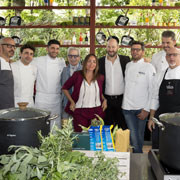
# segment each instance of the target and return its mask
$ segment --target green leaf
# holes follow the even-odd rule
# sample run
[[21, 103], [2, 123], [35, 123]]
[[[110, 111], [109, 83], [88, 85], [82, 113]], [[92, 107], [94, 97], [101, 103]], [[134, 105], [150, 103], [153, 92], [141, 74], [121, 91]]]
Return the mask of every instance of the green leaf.
[[17, 173], [16, 172], [18, 169], [20, 165], [20, 161], [16, 162], [11, 168], [11, 172], [13, 173]]
[[28, 163], [32, 160], [33, 156], [32, 154], [26, 154], [26, 157], [23, 159], [22, 164], [22, 165], [27, 166]]
[[7, 155], [1, 155], [0, 158], [0, 164], [4, 164], [3, 165], [8, 163], [11, 157], [9, 154], [9, 156]]
[[39, 156], [38, 159], [38, 163], [46, 162], [47, 160], [48, 159], [44, 156]]
[[37, 176], [40, 180], [42, 177], [42, 175], [38, 167], [36, 167], [37, 175]]

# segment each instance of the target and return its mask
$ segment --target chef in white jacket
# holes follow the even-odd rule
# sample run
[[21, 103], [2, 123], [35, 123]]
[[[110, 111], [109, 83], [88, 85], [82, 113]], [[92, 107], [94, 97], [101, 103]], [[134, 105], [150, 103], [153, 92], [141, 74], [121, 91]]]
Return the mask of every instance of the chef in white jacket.
[[61, 74], [64, 67], [66, 66], [63, 58], [57, 58], [60, 49], [60, 45], [59, 41], [55, 40], [51, 40], [48, 42], [47, 53], [49, 53], [45, 56], [43, 56], [36, 58], [35, 57], [32, 63], [36, 65], [38, 69], [36, 85], [35, 106], [37, 108], [50, 111], [52, 115], [57, 114], [60, 116], [51, 122], [51, 129], [54, 123], [56, 125], [60, 128], [61, 126], [61, 121], [60, 117], [61, 113], [60, 111], [61, 95], [61, 88], [60, 84]]
[[25, 45], [20, 48], [20, 60], [17, 61], [11, 64], [12, 72], [13, 72], [14, 84], [14, 89], [15, 103], [15, 107], [19, 107], [17, 103], [22, 102], [28, 102], [28, 107], [34, 107], [33, 94], [34, 96], [34, 86], [36, 78], [37, 72], [37, 70], [36, 66], [32, 65], [31, 62], [33, 58], [35, 52], [35, 48], [30, 45]]
[[144, 43], [142, 42], [134, 41], [131, 46], [131, 49], [132, 61], [127, 64], [125, 72], [125, 87], [122, 106], [123, 112], [127, 125], [130, 130], [130, 136], [131, 144], [133, 147], [133, 152], [136, 153], [142, 153], [142, 149], [144, 140], [144, 133], [148, 115], [150, 110], [150, 106], [151, 94], [153, 79], [155, 74], [155, 70], [151, 63], [145, 62], [144, 57], [143, 59], [144, 53]]
[[166, 60], [166, 53], [169, 49], [174, 47], [176, 43], [175, 37], [175, 33], [171, 31], [167, 30], [162, 33], [162, 46], [163, 50], [153, 55], [152, 58], [151, 62], [154, 67], [155, 67], [156, 73], [162, 72], [163, 71], [167, 69], [168, 67], [169, 66], [167, 61]]

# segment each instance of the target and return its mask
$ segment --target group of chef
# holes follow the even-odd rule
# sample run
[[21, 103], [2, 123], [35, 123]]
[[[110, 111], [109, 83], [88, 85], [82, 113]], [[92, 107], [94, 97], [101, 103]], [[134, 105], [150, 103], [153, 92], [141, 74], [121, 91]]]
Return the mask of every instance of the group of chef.
[[132, 61], [126, 65], [125, 76], [125, 86], [122, 105], [123, 112], [127, 125], [130, 130], [130, 136], [131, 144], [133, 147], [133, 152], [138, 153], [142, 153], [143, 144], [146, 121], [148, 121], [148, 127], [152, 134], [152, 149], [158, 149], [159, 145], [159, 130], [157, 126], [153, 121], [154, 117], [158, 119], [160, 114], [167, 113], [180, 112], [180, 50], [176, 46], [175, 33], [171, 31], [164, 31], [162, 34], [162, 51], [159, 52], [153, 55], [151, 63], [147, 62], [145, 57], [144, 59], [144, 47], [142, 43], [133, 42], [131, 46], [131, 51]]
[[[174, 31], [164, 31], [162, 34], [162, 46], [163, 50], [153, 55], [151, 63], [147, 62], [144, 58], [144, 44], [136, 40], [131, 46], [132, 62], [128, 56], [118, 55], [119, 41], [117, 37], [113, 36], [108, 39], [106, 50], [107, 50], [107, 55], [99, 59], [99, 72], [105, 76], [104, 91], [104, 96], [107, 100], [107, 106], [105, 118], [105, 124], [117, 124], [124, 129], [127, 127], [131, 132], [131, 145], [134, 146], [134, 152], [142, 152], [145, 126], [149, 115], [148, 127], [152, 132], [152, 144], [153, 148], [158, 148], [158, 129], [152, 120], [153, 117], [157, 117], [161, 114], [167, 112], [179, 112], [180, 110], [180, 80], [180, 50], [175, 47], [176, 43]], [[68, 78], [76, 71], [80, 70], [82, 67], [80, 63], [80, 54], [79, 49], [72, 47], [68, 48], [68, 57], [69, 65], [66, 66], [64, 59], [57, 57], [61, 46], [57, 40], [49, 40], [47, 48], [47, 55], [34, 58], [35, 49], [30, 45], [23, 45], [20, 49], [20, 59], [16, 62], [11, 63], [11, 58], [14, 54], [16, 46], [14, 40], [10, 38], [4, 38], [0, 40], [0, 109], [4, 109], [18, 106], [17, 102], [29, 102], [28, 106], [51, 111], [51, 114], [58, 114], [60, 117], [51, 122], [51, 126], [54, 124], [61, 128], [61, 118], [67, 118], [70, 116], [63, 110], [67, 103], [67, 99], [61, 92], [61, 87]], [[36, 85], [35, 104], [33, 100], [35, 82]], [[122, 119], [125, 118], [125, 125]], [[122, 121], [123, 123], [118, 123]]]
[[[33, 107], [49, 111], [53, 114], [59, 115], [59, 117], [51, 122], [51, 127], [54, 123], [60, 128], [60, 115], [61, 107], [60, 109], [61, 99], [61, 92], [60, 79], [63, 68], [66, 66], [64, 59], [57, 57], [59, 52], [60, 46], [59, 41], [55, 40], [49, 40], [47, 48], [47, 55], [36, 58], [34, 58], [35, 48], [27, 44], [22, 46], [20, 49], [20, 59], [15, 62], [11, 62], [11, 58], [14, 55], [16, 47], [14, 40], [8, 37], [0, 40], [0, 109], [4, 109], [14, 107], [18, 107], [18, 102], [28, 102], [28, 107]], [[35, 104], [33, 99], [34, 93], [34, 87], [36, 81], [36, 86]]]
[[144, 56], [144, 46], [140, 43], [132, 43], [131, 48], [132, 61], [126, 65], [125, 76], [125, 87], [123, 101], [122, 106], [123, 112], [127, 125], [130, 130], [130, 134], [131, 144], [133, 147], [133, 152], [138, 153], [142, 153], [143, 144], [144, 138], [144, 132], [147, 119], [148, 121], [148, 127], [152, 134], [152, 149], [158, 149], [159, 145], [159, 129], [153, 121], [154, 117], [158, 119], [160, 114], [169, 113], [180, 112], [180, 50], [176, 46], [175, 33], [171, 31], [164, 31], [162, 34], [162, 51], [159, 52], [153, 55], [151, 63], [147, 62]]

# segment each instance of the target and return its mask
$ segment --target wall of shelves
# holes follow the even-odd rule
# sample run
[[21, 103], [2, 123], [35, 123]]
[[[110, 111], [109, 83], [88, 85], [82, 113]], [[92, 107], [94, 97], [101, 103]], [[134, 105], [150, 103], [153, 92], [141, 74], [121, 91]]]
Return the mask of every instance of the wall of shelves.
[[[95, 35], [96, 29], [102, 29], [111, 28], [115, 29], [119, 28], [124, 29], [180, 29], [180, 26], [145, 26], [147, 25], [139, 26], [140, 25], [134, 26], [129, 25], [127, 26], [100, 26], [95, 24], [96, 22], [96, 10], [101, 9], [149, 9], [153, 9], [157, 10], [164, 9], [176, 10], [180, 9], [180, 6], [116, 6], [112, 7], [108, 6], [96, 6], [96, 0], [91, 0], [91, 5], [89, 6], [26, 6], [6, 7], [0, 6], [0, 10], [15, 10], [30, 9], [28, 10], [39, 9], [49, 10], [56, 9], [89, 9], [90, 11], [90, 25], [69, 25], [65, 26], [59, 25], [31, 25], [11, 26], [0, 26], [0, 28], [15, 28], [13, 29], [22, 28], [86, 28], [90, 29], [90, 45], [61, 45], [61, 47], [70, 47], [68, 46], [81, 47], [90, 48], [90, 53], [95, 53], [95, 49], [105, 47], [105, 45], [96, 45]], [[162, 46], [145, 46], [148, 48], [159, 48]], [[46, 47], [46, 45], [38, 45], [35, 47]], [[119, 47], [124, 47], [128, 48], [128, 46], [121, 46]]]

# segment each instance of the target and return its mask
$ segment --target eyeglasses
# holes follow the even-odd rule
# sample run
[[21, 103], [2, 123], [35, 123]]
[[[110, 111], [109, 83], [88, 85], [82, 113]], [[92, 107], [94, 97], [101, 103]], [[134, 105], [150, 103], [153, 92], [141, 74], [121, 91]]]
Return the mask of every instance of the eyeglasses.
[[137, 51], [138, 52], [142, 50], [143, 49], [136, 48], [132, 48], [131, 51]]
[[16, 46], [17, 45], [7, 44], [2, 44], [0, 45], [5, 45], [9, 48], [14, 48], [15, 50]]
[[78, 55], [68, 55], [69, 58], [74, 58], [72, 57], [77, 58], [80, 56]]
[[179, 53], [173, 53], [171, 54], [166, 54], [167, 57], [172, 57], [170, 56], [177, 57], [179, 55], [180, 55]]

